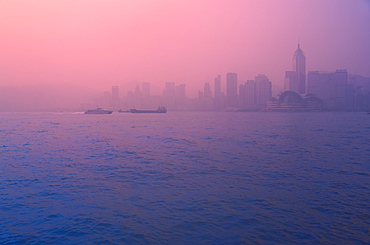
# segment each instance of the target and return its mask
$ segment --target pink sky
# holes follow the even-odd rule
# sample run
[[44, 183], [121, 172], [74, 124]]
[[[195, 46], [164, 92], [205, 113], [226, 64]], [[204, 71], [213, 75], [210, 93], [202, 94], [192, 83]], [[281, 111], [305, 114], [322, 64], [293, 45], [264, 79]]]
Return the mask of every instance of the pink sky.
[[324, 70], [331, 71], [346, 67], [350, 73], [370, 76], [370, 0], [189, 0], [52, 0], [0, 0], [0, 85], [30, 85], [42, 83], [66, 83], [84, 85], [94, 88], [108, 89], [113, 85], [122, 85], [133, 81], [140, 82], [149, 82], [161, 87], [166, 82], [186, 83], [189, 91], [201, 89], [206, 81], [213, 84], [213, 78], [220, 73], [224, 83], [226, 72], [237, 72], [240, 83], [261, 73], [266, 74], [275, 85], [282, 86], [285, 70], [291, 70], [291, 59], [299, 38], [301, 46], [307, 57], [307, 70]]

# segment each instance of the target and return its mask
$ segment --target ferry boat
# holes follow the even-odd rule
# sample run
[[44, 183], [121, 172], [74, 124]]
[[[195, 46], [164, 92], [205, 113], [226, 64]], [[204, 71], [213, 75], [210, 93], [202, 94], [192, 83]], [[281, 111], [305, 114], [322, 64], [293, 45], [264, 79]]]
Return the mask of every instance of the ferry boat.
[[114, 111], [109, 110], [106, 110], [101, 108], [97, 108], [97, 109], [88, 110], [83, 113], [86, 114], [110, 114]]
[[130, 109], [131, 114], [132, 113], [166, 113], [167, 111], [168, 110], [164, 107], [158, 107], [158, 109], [156, 110], [146, 110]]

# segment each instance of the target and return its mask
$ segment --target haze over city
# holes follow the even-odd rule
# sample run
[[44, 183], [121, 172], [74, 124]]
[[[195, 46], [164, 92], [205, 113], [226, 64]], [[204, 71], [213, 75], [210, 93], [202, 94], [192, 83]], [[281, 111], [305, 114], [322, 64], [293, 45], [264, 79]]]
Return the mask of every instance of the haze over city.
[[0, 0], [0, 244], [311, 244], [370, 244], [369, 227], [370, 167], [370, 0]]
[[44, 84], [62, 84], [108, 91], [113, 84], [133, 91], [135, 83], [151, 82], [153, 93], [161, 93], [165, 82], [186, 83], [188, 96], [196, 96], [196, 92], [207, 82], [212, 83], [215, 76], [219, 74], [223, 76], [228, 72], [238, 72], [238, 81], [243, 82], [254, 77], [258, 74], [266, 74], [275, 86], [275, 91], [281, 90], [284, 83], [284, 72], [291, 69], [292, 55], [299, 41], [307, 57], [307, 71], [315, 70], [332, 71], [336, 69], [347, 69], [349, 73], [370, 77], [370, 33], [368, 29], [370, 21], [370, 0], [315, 0], [311, 1], [297, 0], [277, 1], [273, 0], [193, 1], [152, 1], [148, 0], [130, 1], [93, 1], [81, 0], [75, 1], [18, 0], [0, 2], [0, 54], [0, 86], [26, 86]]

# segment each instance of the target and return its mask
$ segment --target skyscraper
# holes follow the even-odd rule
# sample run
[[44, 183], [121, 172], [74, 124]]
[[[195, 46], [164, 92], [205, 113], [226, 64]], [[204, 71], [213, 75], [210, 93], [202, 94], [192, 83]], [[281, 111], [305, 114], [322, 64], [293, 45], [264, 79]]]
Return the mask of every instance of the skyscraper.
[[222, 96], [221, 91], [221, 77], [219, 74], [218, 76], [214, 78], [214, 109], [216, 110], [220, 110], [222, 106], [221, 100]]
[[352, 84], [348, 84], [348, 73], [346, 69], [339, 69], [334, 72], [328, 72], [310, 71], [308, 74], [308, 93], [313, 94], [318, 97], [322, 100], [326, 109], [335, 110], [353, 110], [355, 105], [354, 104], [354, 88]]
[[141, 100], [141, 104], [143, 108], [150, 108], [152, 105], [150, 93], [150, 83], [148, 82], [143, 82], [141, 88], [142, 88], [141, 90], [142, 96]]
[[175, 87], [175, 108], [178, 110], [185, 110], [186, 108], [186, 84], [180, 84], [176, 86]]
[[303, 52], [300, 47], [300, 44], [298, 44], [298, 49], [294, 52], [292, 66], [293, 71], [287, 71], [285, 74], [285, 79], [284, 90], [287, 91], [292, 91], [296, 92], [300, 94], [304, 94], [306, 91], [306, 58]]
[[293, 56], [293, 72], [294, 70], [297, 74], [298, 93], [303, 94], [305, 93], [306, 79], [306, 58], [303, 52], [300, 48], [300, 44], [298, 44], [298, 47]]
[[247, 80], [246, 84], [245, 82], [246, 96], [246, 105], [251, 106], [256, 104], [256, 84], [254, 80]]
[[239, 87], [239, 106], [242, 107], [242, 108], [246, 106], [246, 84], [240, 84]]
[[226, 76], [226, 89], [227, 89], [226, 93], [227, 101], [227, 106], [230, 107], [236, 107], [238, 104], [237, 84], [237, 74], [235, 73], [227, 73]]
[[272, 84], [269, 80], [267, 76], [263, 74], [259, 74], [259, 75], [255, 77], [256, 89], [256, 103], [257, 107], [261, 108], [265, 108], [267, 106], [267, 102], [271, 99], [272, 95]]
[[285, 74], [285, 80], [284, 87], [284, 91], [293, 91], [298, 93], [299, 89], [297, 78], [297, 72], [293, 71], [286, 71]]
[[205, 83], [204, 86], [204, 97], [207, 98], [212, 98], [212, 93], [211, 88], [209, 83]]

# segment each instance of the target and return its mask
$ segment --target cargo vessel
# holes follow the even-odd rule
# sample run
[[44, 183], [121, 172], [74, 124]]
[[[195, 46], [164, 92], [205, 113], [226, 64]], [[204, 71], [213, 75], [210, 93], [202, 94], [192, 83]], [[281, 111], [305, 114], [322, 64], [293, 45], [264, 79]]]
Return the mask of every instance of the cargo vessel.
[[166, 113], [167, 111], [168, 110], [164, 107], [158, 107], [158, 109], [156, 110], [146, 110], [130, 109], [131, 114], [132, 113]]

